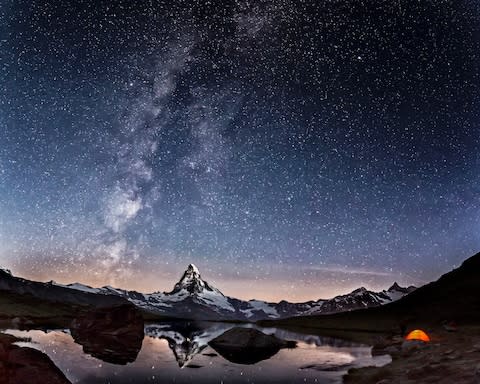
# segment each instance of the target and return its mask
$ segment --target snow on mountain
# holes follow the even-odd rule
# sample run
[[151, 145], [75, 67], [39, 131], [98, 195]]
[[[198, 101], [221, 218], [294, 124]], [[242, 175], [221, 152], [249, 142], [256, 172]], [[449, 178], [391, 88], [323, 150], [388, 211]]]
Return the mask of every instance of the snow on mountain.
[[235, 312], [235, 309], [229, 301], [219, 290], [212, 286], [202, 279], [198, 269], [195, 265], [190, 264], [187, 268], [179, 282], [175, 285], [173, 290], [169, 293], [165, 293], [163, 297], [166, 302], [177, 302], [185, 300], [187, 298], [192, 298], [193, 301], [199, 304], [210, 306], [215, 310], [220, 308], [220, 312], [224, 310], [228, 311]]
[[396, 282], [387, 290], [382, 291], [388, 298], [382, 304], [395, 301], [412, 292], [416, 289], [414, 286], [404, 287], [399, 286], [397, 282]]
[[410, 287], [406, 288], [400, 287], [396, 282], [389, 289], [378, 292], [370, 291], [363, 287], [357, 289], [346, 295], [340, 295], [328, 300], [319, 301], [319, 306], [308, 311], [308, 315], [333, 313], [358, 309], [373, 307], [383, 305], [398, 300], [415, 289], [415, 287]]
[[276, 309], [272, 304], [257, 300], [251, 300], [247, 302], [249, 304], [251, 308], [246, 309], [242, 309], [241, 312], [245, 314], [247, 318], [251, 318], [255, 314], [252, 312], [257, 311], [262, 311], [270, 318], [279, 318], [280, 316]]
[[63, 285], [53, 282], [53, 284], [64, 287], [74, 289], [85, 292], [96, 293], [101, 293], [101, 289], [97, 288], [93, 288], [89, 286], [80, 283], [76, 283], [65, 285]]
[[4, 272], [10, 275], [12, 275], [12, 272], [10, 271], [11, 270], [6, 268], [0, 267], [0, 271]]
[[201, 293], [205, 290], [210, 291], [219, 291], [214, 288], [209, 286], [201, 277], [198, 268], [193, 264], [189, 264], [187, 268], [179, 282], [175, 284], [174, 289], [169, 293], [172, 295], [176, 293], [184, 290], [190, 293]]
[[359, 288], [348, 294], [337, 296], [328, 300], [320, 300], [301, 303], [292, 303], [285, 301], [277, 303], [270, 303], [258, 300], [243, 301], [226, 296], [219, 290], [202, 279], [199, 270], [194, 264], [190, 264], [174, 287], [172, 291], [147, 294], [110, 287], [94, 288], [78, 283], [64, 285], [64, 287], [94, 293], [116, 295], [126, 298], [143, 310], [162, 315], [180, 318], [247, 320], [254, 321], [262, 319], [271, 319], [297, 316], [333, 313], [377, 306], [398, 300], [415, 289], [414, 287], [402, 288], [396, 282], [387, 290], [372, 292], [363, 287]]

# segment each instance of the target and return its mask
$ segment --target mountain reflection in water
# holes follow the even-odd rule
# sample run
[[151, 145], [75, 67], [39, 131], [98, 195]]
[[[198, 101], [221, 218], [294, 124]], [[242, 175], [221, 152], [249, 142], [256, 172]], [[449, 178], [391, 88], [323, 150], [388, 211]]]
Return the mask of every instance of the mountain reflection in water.
[[[341, 383], [341, 376], [351, 367], [367, 365], [382, 365], [391, 361], [387, 356], [371, 357], [370, 347], [334, 338], [301, 334], [273, 328], [263, 328], [248, 324], [237, 324], [206, 322], [191, 322], [185, 321], [150, 324], [145, 326], [142, 347], [138, 353], [138, 342], [133, 338], [122, 339], [121, 335], [109, 339], [107, 346], [101, 347], [102, 339], [88, 338], [75, 338], [81, 345], [74, 342], [69, 330], [44, 332], [39, 330], [23, 331], [11, 330], [5, 331], [16, 336], [30, 338], [31, 342], [20, 344], [30, 346], [45, 352], [73, 383], [88, 384], [107, 383], [116, 384], [137, 383], [242, 383], [250, 382], [265, 383]], [[280, 339], [297, 341], [298, 347], [294, 349], [279, 349], [267, 360], [249, 362], [250, 365], [237, 364], [240, 359], [235, 363], [219, 355], [209, 344], [214, 339], [235, 327], [253, 327], [267, 335], [273, 334]], [[250, 357], [244, 361], [251, 361]]]

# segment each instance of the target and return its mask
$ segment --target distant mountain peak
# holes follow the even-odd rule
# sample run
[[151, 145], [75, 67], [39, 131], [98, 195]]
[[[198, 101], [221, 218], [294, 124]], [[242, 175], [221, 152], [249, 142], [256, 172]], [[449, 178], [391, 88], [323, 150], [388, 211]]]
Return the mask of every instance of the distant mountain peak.
[[398, 292], [406, 294], [411, 292], [416, 289], [414, 286], [404, 287], [400, 286], [397, 282], [393, 282], [395, 283], [386, 291], [389, 292]]
[[351, 292], [351, 294], [363, 294], [368, 291], [365, 287], [361, 287], [359, 288], [358, 288]]
[[398, 291], [402, 289], [402, 287], [400, 287], [400, 285], [396, 282], [394, 282], [392, 286], [387, 290], [390, 291]]
[[189, 264], [187, 268], [184, 272], [180, 280], [180, 281], [175, 285], [181, 287], [179, 288], [190, 286], [193, 284], [195, 284], [201, 287], [205, 287], [205, 283], [202, 279], [199, 271], [197, 267], [193, 264]]
[[175, 294], [183, 290], [187, 291], [191, 294], [201, 294], [204, 290], [214, 292], [220, 293], [217, 289], [211, 286], [205, 281], [201, 277], [199, 270], [194, 264], [189, 264], [178, 283], [176, 283], [173, 290], [168, 294]]
[[199, 275], [200, 275], [199, 269], [195, 266], [197, 265], [190, 263], [192, 264], [189, 264], [187, 268], [187, 272], [190, 271], [191, 273], [195, 273]]

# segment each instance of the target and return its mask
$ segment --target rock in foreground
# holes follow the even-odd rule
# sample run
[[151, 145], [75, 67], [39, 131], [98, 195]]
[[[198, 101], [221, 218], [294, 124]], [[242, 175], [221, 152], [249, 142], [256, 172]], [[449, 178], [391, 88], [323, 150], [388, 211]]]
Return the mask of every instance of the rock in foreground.
[[476, 367], [480, 358], [480, 327], [476, 326], [461, 326], [458, 332], [451, 333], [438, 326], [431, 329], [432, 343], [424, 343], [416, 341], [408, 341], [398, 342], [396, 338], [392, 340], [391, 346], [387, 346], [388, 343], [377, 349], [377, 354], [382, 350], [392, 356], [392, 363], [382, 367], [374, 367], [354, 368], [348, 371], [348, 375], [344, 377], [344, 383], [349, 384], [427, 384], [431, 383], [442, 384], [476, 384], [480, 383]]
[[26, 347], [22, 347], [12, 344], [19, 339], [9, 335], [0, 334], [0, 384], [60, 384], [70, 384], [70, 382], [60, 370], [55, 365], [47, 355], [35, 349]]

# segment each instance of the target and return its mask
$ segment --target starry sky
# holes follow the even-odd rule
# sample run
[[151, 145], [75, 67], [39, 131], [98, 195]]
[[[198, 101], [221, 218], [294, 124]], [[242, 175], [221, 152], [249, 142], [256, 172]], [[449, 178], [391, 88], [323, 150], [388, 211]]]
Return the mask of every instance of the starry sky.
[[64, 282], [80, 281], [97, 286], [108, 284], [143, 291], [170, 290], [190, 261], [198, 265], [203, 277], [227, 294], [242, 298], [297, 301], [330, 297], [360, 287], [384, 289], [393, 282], [418, 285], [437, 278], [480, 249], [480, 2], [473, 0], [286, 0], [106, 1], [0, 0], [0, 264], [23, 277]]

